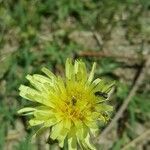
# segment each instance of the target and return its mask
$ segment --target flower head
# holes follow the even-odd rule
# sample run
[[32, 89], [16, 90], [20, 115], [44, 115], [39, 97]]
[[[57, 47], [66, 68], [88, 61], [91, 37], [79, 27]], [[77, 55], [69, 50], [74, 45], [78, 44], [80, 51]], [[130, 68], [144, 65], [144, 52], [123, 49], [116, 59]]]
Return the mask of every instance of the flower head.
[[68, 141], [68, 150], [76, 150], [78, 146], [93, 150], [96, 148], [90, 143], [90, 136], [95, 135], [98, 130], [98, 122], [106, 122], [108, 119], [108, 113], [112, 110], [112, 106], [106, 104], [113, 84], [109, 84], [105, 82], [99, 78], [93, 80], [94, 76], [94, 72], [96, 65], [94, 62], [91, 72], [88, 75], [85, 64], [82, 60], [76, 60], [74, 64], [73, 64], [71, 59], [67, 59], [65, 67], [65, 77], [56, 76], [51, 72], [48, 69], [44, 68], [41, 70], [47, 75], [45, 76], [37, 74], [32, 75], [27, 75], [26, 79], [27, 78], [33, 87], [33, 88], [23, 85], [20, 86], [20, 96], [33, 102], [38, 104], [37, 106], [29, 107], [24, 108], [18, 111], [19, 114], [32, 115], [32, 119], [29, 120], [29, 126], [35, 126], [39, 125], [41, 128], [38, 130], [40, 131], [47, 128], [50, 128], [50, 138], [54, 140], [58, 140], [60, 147], [63, 147], [65, 139]]

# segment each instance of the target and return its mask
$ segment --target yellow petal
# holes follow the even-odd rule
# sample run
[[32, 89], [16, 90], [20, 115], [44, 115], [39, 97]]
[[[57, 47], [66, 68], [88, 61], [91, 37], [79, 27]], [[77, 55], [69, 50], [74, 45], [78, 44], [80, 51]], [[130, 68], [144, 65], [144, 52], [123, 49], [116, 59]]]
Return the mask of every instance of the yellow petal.
[[33, 111], [37, 110], [36, 109], [31, 107], [26, 107], [24, 108], [23, 108], [18, 111], [18, 114], [28, 113], [27, 112], [29, 113], [30, 112], [32, 112], [33, 115]]
[[39, 93], [35, 90], [27, 86], [22, 85], [19, 87], [20, 93], [19, 92], [20, 96], [21, 96], [26, 99], [33, 101], [36, 101], [33, 99], [28, 97], [27, 95], [35, 95]]
[[90, 143], [90, 138], [89, 133], [86, 138], [85, 137], [83, 144], [84, 142], [84, 146], [89, 148], [91, 150], [96, 150], [96, 148], [94, 147], [95, 146]]
[[76, 81], [79, 82], [85, 83], [87, 79], [87, 72], [86, 68], [85, 63], [84, 63], [81, 61], [75, 61], [74, 69], [76, 77]]
[[64, 128], [65, 129], [61, 130], [60, 134], [57, 139], [58, 139], [59, 143], [59, 146], [62, 147], [64, 146], [64, 142], [66, 137], [67, 137], [68, 131], [68, 129]]
[[39, 125], [44, 123], [44, 121], [43, 120], [31, 119], [29, 122], [30, 126], [34, 126]]
[[73, 138], [68, 139], [68, 150], [77, 150], [77, 141], [76, 137], [71, 137]]
[[[27, 75], [26, 77], [34, 87], [38, 90], [42, 92], [45, 92], [43, 91], [47, 92], [49, 89], [46, 88], [44, 84], [44, 83], [48, 83], [48, 82], [40, 78], [40, 80], [35, 78], [37, 77], [35, 76]], [[40, 81], [41, 79], [42, 81], [43, 82]], [[50, 81], [49, 80], [49, 82], [50, 82]]]
[[42, 73], [43, 72], [51, 79], [55, 79], [55, 75], [49, 70], [47, 68], [43, 67], [42, 69]]
[[54, 125], [59, 122], [56, 118], [55, 119], [54, 117], [44, 122], [44, 126], [46, 127], [50, 127]]
[[92, 69], [89, 75], [88, 82], [91, 83], [94, 77], [94, 73], [96, 68], [96, 63], [94, 61], [92, 68]]
[[53, 107], [54, 107], [54, 103], [53, 105], [52, 101], [49, 100], [48, 95], [47, 95], [44, 93], [42, 93], [36, 90], [24, 85], [22, 85], [19, 87], [20, 93], [19, 93], [21, 97], [22, 95], [22, 97], [31, 101], [41, 103], [48, 106]]
[[113, 111], [113, 107], [109, 105], [105, 104], [99, 104], [96, 106], [96, 110], [99, 112], [103, 112], [104, 111], [109, 112]]
[[74, 80], [75, 79], [74, 72], [74, 67], [72, 63], [72, 60], [68, 58], [66, 61], [65, 70], [66, 75], [67, 79], [68, 79], [71, 80], [69, 79]]
[[88, 127], [86, 126], [82, 123], [82, 125], [81, 125], [77, 128], [76, 135], [79, 140], [84, 140], [84, 139], [87, 135], [89, 131]]
[[60, 122], [58, 123], [52, 127], [52, 131], [50, 137], [54, 140], [59, 136], [61, 131], [63, 130], [63, 126], [62, 122]]
[[102, 80], [98, 78], [96, 79], [91, 83], [90, 88], [92, 90], [96, 88], [94, 87], [98, 87], [97, 86], [101, 81]]

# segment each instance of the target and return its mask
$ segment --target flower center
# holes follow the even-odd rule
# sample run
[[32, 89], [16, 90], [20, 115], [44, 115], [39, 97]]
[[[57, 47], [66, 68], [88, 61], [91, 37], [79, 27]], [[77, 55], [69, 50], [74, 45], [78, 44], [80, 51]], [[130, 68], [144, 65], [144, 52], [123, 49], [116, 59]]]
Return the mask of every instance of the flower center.
[[60, 112], [61, 117], [66, 118], [68, 118], [72, 120], [72, 121], [79, 120], [83, 121], [88, 117], [92, 110], [91, 111], [91, 107], [95, 107], [93, 105], [95, 95], [91, 93], [91, 92], [88, 88], [84, 89], [86, 88], [82, 85], [77, 84], [73, 84], [73, 85], [68, 87], [66, 90], [66, 95], [63, 99], [63, 96], [62, 99], [63, 103], [61, 103], [58, 111]]
[[67, 101], [61, 109], [61, 113], [63, 117], [71, 119], [72, 121], [79, 120], [83, 121], [86, 117], [87, 112], [89, 109], [89, 105], [92, 105], [85, 100], [87, 99], [81, 99], [75, 98], [78, 96], [72, 96], [69, 101]]

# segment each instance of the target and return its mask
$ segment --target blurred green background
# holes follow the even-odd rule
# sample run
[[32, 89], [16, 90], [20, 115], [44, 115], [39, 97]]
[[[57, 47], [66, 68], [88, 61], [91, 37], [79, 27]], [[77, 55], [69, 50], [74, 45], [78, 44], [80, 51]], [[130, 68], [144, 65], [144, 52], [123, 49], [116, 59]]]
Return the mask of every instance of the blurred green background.
[[[97, 62], [96, 76], [100, 76], [109, 80], [116, 80], [116, 88], [110, 102], [113, 104], [116, 112], [130, 91], [132, 86], [136, 80], [136, 78], [142, 67], [144, 58], [150, 53], [150, 0], [60, 0], [0, 0], [0, 150], [38, 150], [59, 149], [56, 145], [49, 146], [45, 144], [46, 139], [40, 138], [30, 143], [30, 138], [32, 134], [32, 129], [28, 128], [27, 118], [18, 116], [16, 112], [21, 108], [28, 105], [28, 101], [23, 100], [18, 93], [18, 88], [20, 84], [27, 83], [25, 77], [27, 74], [40, 73], [40, 69], [45, 66], [52, 70], [55, 74], [63, 74], [64, 70], [64, 65], [66, 58], [70, 57], [74, 58], [82, 58], [86, 63], [90, 71], [93, 60]], [[150, 127], [150, 93], [149, 76], [147, 76], [121, 118], [115, 127], [103, 141], [97, 145], [97, 150], [119, 150], [125, 145], [140, 135]], [[150, 142], [147, 137], [133, 147], [128, 149], [135, 150], [148, 150], [150, 147]]]

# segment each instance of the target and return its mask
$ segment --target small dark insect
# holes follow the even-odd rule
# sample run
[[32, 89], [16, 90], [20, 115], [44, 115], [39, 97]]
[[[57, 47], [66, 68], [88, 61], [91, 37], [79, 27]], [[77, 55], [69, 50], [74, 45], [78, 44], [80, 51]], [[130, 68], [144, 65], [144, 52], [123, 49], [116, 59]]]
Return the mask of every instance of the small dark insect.
[[72, 105], [74, 105], [75, 106], [77, 101], [73, 96], [71, 103], [72, 101]]
[[108, 98], [108, 94], [104, 92], [96, 91], [98, 92], [93, 93], [96, 95], [94, 96], [99, 96], [104, 98], [107, 99]]

